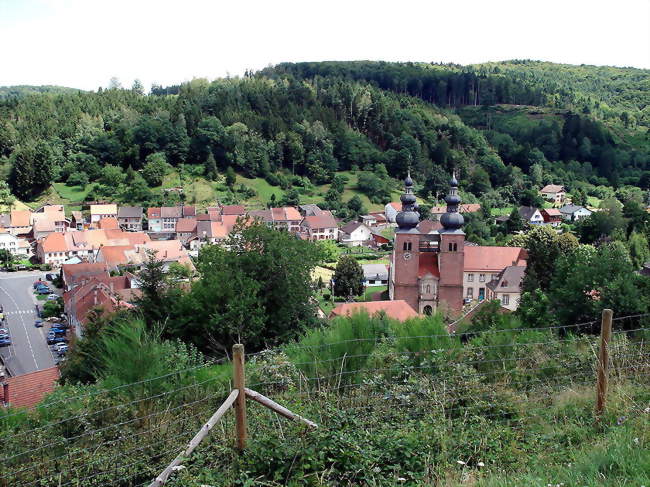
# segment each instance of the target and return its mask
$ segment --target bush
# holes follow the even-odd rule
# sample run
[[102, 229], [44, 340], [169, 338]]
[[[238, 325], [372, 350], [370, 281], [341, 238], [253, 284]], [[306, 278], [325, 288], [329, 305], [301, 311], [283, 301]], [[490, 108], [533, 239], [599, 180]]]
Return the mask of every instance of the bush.
[[80, 186], [84, 187], [89, 183], [89, 179], [88, 175], [82, 172], [77, 171], [70, 174], [67, 180], [66, 185], [71, 186]]

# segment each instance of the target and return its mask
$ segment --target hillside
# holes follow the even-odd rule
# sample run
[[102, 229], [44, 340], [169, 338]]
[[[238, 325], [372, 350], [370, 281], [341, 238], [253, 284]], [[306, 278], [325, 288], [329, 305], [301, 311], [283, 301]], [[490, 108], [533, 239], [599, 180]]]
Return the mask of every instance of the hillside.
[[20, 98], [35, 94], [43, 94], [47, 93], [54, 94], [68, 93], [69, 94], [84, 91], [78, 89], [59, 86], [49, 85], [36, 86], [32, 85], [17, 85], [13, 86], [0, 86], [0, 100]]

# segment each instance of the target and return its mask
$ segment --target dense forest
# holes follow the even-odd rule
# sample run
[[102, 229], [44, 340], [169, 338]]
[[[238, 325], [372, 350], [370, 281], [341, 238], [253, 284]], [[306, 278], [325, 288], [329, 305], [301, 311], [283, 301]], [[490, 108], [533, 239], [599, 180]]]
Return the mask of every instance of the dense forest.
[[282, 64], [238, 79], [196, 80], [172, 87], [153, 86], [148, 96], [139, 82], [128, 90], [117, 86], [94, 93], [48, 87], [11, 87], [0, 99], [0, 166], [15, 195], [30, 201], [56, 181], [83, 187], [94, 183], [89, 199], [116, 198], [123, 202], [154, 203], [164, 171], [179, 165], [189, 165], [213, 182], [230, 169], [248, 177], [264, 177], [271, 185], [299, 190], [307, 184], [333, 183], [337, 171], [361, 169], [367, 171], [361, 189], [381, 203], [390, 200], [390, 190], [409, 168], [416, 173], [420, 197], [435, 198], [445, 191], [447, 176], [453, 167], [460, 171], [467, 202], [482, 199], [492, 207], [528, 203], [525, 189], [556, 181], [594, 196], [602, 194], [602, 187], [636, 186], [650, 188], [650, 140], [648, 134], [650, 78], [647, 70], [565, 65], [526, 61], [469, 66], [371, 62], [337, 62]]

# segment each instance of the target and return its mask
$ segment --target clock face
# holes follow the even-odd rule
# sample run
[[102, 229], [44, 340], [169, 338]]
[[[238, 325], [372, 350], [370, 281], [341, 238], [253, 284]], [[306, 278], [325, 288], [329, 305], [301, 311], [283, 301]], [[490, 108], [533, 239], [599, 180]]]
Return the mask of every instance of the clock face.
[[413, 255], [409, 252], [405, 252], [407, 253], [404, 253], [403, 258], [406, 260], [410, 260], [412, 256]]

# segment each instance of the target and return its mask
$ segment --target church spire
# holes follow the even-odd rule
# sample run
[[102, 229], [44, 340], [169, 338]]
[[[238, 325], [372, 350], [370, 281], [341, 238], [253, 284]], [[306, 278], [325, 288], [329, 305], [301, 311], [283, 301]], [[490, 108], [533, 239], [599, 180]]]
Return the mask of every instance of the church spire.
[[461, 202], [461, 198], [458, 194], [458, 182], [454, 171], [451, 179], [449, 183], [450, 184], [450, 188], [445, 200], [447, 204], [447, 211], [441, 217], [440, 221], [445, 231], [451, 232], [460, 230], [464, 224], [464, 218], [459, 212], [459, 206]]
[[405, 190], [399, 199], [402, 203], [402, 211], [399, 212], [396, 217], [399, 232], [407, 232], [413, 230], [419, 224], [419, 214], [417, 211], [416, 197], [413, 193], [413, 188], [414, 184], [411, 178], [409, 169], [406, 179], [404, 180]]

